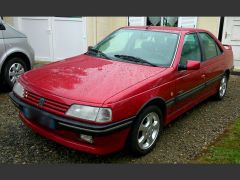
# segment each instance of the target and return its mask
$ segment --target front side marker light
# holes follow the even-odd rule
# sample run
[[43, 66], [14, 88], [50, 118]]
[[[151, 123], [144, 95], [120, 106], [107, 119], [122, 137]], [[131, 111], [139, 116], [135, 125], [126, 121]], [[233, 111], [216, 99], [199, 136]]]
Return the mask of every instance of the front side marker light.
[[93, 142], [93, 137], [89, 135], [81, 134], [80, 135], [80, 139], [92, 144]]

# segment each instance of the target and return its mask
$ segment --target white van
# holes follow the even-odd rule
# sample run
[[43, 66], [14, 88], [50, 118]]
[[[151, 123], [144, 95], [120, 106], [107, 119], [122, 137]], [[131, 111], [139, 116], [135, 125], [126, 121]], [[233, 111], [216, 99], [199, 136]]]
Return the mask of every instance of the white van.
[[16, 80], [20, 75], [29, 70], [32, 68], [34, 61], [34, 52], [32, 48], [28, 43], [26, 35], [18, 31], [11, 26], [7, 24], [0, 18], [0, 84], [5, 86], [10, 89], [12, 88]]

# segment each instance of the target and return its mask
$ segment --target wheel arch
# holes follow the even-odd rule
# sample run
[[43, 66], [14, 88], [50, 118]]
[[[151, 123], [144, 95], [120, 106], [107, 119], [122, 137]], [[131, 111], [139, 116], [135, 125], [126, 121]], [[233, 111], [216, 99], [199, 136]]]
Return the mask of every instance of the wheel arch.
[[226, 74], [228, 80], [230, 76], [230, 70], [228, 68], [227, 71], [226, 69], [224, 73]]
[[166, 103], [164, 99], [160, 97], [155, 97], [151, 99], [144, 103], [138, 111], [137, 110], [136, 116], [138, 116], [142, 111], [142, 110], [151, 105], [155, 105], [159, 107], [163, 114], [163, 120], [165, 120], [167, 113], [167, 107]]
[[19, 57], [19, 58], [23, 59], [23, 60], [26, 64], [29, 71], [31, 68], [31, 63], [29, 58], [25, 53], [17, 51], [18, 52], [14, 52], [6, 56], [6, 57], [3, 62], [1, 67], [0, 72], [1, 73], [5, 66], [8, 60], [9, 60], [15, 57]]

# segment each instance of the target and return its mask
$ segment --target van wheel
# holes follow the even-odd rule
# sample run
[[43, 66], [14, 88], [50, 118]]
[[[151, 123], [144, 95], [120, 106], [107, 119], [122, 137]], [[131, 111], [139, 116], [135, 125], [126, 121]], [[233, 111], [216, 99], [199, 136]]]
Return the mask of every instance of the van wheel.
[[6, 83], [7, 88], [12, 89], [14, 84], [19, 76], [25, 72], [27, 71], [27, 66], [23, 59], [22, 59], [18, 57], [15, 57], [9, 60], [8, 59], [4, 67], [3, 72], [3, 78], [5, 85]]
[[163, 116], [161, 111], [158, 107], [153, 105], [154, 106], [149, 106], [142, 111], [137, 118], [135, 123], [130, 134], [128, 143], [130, 150], [134, 155], [141, 156], [146, 154], [150, 152], [155, 146], [161, 132], [162, 132], [163, 126]]
[[217, 93], [215, 94], [215, 98], [218, 100], [222, 100], [224, 97], [226, 93], [227, 89], [228, 79], [226, 75], [227, 74], [224, 74], [220, 82], [220, 83]]

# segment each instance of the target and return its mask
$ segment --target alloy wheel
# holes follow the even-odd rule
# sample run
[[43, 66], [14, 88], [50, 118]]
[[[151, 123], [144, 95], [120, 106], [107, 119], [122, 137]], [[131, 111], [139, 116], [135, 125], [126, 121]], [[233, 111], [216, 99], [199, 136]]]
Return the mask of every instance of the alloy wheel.
[[9, 79], [12, 83], [16, 83], [15, 82], [19, 76], [25, 72], [24, 67], [19, 63], [15, 63], [11, 65], [9, 69]]
[[224, 77], [221, 79], [219, 90], [219, 94], [221, 98], [222, 97], [225, 95], [227, 87], [227, 80], [226, 76], [222, 76]]
[[150, 148], [154, 143], [158, 136], [159, 131], [160, 127], [160, 120], [158, 114], [154, 112], [150, 112], [152, 113], [147, 114], [143, 120], [142, 121], [139, 127], [138, 132], [138, 137], [137, 135], [138, 144], [139, 148], [143, 150]]

